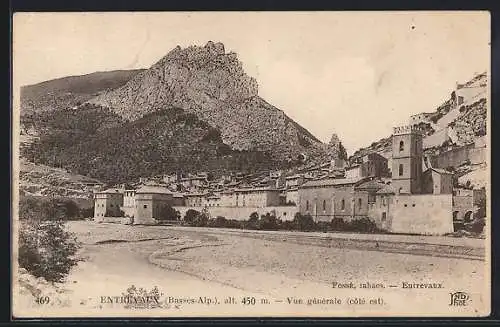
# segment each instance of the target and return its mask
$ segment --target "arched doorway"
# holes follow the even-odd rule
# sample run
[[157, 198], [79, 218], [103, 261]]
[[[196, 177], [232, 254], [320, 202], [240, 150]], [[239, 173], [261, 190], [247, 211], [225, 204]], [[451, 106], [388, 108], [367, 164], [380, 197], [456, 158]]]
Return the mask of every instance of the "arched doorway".
[[454, 221], [458, 220], [458, 215], [459, 211], [454, 211], [453, 214], [453, 219]]
[[464, 220], [465, 222], [469, 222], [473, 220], [473, 218], [472, 211], [467, 211], [464, 216]]

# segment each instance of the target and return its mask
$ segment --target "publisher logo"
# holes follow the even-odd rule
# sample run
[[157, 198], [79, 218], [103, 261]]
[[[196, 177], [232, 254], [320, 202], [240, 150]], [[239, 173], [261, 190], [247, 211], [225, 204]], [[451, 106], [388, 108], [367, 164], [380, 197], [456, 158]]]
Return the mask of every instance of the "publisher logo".
[[466, 306], [470, 300], [470, 296], [467, 293], [463, 292], [453, 292], [455, 293], [450, 293], [450, 301], [449, 305], [452, 306]]

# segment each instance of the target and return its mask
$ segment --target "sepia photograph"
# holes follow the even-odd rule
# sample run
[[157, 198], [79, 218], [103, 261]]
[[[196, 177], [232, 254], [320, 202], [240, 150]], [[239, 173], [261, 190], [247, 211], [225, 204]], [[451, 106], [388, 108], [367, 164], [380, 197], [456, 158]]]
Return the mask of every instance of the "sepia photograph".
[[25, 12], [13, 14], [12, 139], [12, 317], [21, 318], [144, 317], [485, 317], [491, 313], [490, 42], [490, 14], [485, 11], [331, 11], [249, 12]]

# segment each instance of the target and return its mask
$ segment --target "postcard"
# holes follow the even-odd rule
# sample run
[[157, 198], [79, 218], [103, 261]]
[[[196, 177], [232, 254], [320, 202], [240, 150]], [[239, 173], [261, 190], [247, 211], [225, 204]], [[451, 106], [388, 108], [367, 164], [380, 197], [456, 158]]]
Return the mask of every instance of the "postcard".
[[16, 13], [13, 18], [13, 115], [12, 314], [14, 318], [89, 317], [477, 317], [491, 314], [490, 114], [490, 14], [482, 11], [305, 12], [114, 12]]

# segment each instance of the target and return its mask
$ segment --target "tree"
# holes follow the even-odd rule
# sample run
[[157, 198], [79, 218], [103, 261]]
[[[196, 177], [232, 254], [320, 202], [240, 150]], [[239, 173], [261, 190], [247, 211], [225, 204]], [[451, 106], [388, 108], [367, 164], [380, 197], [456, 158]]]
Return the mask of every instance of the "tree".
[[74, 234], [67, 232], [64, 227], [64, 221], [66, 217], [63, 203], [56, 199], [42, 199], [22, 197], [20, 201], [19, 212], [20, 223], [19, 234], [19, 253], [18, 260], [20, 267], [25, 268], [28, 272], [36, 277], [42, 277], [51, 282], [60, 282], [79, 261], [75, 256], [80, 246], [76, 239]]
[[73, 234], [65, 231], [62, 221], [52, 221], [28, 220], [22, 222], [19, 234], [19, 255], [18, 259], [20, 267], [24, 268], [30, 273], [36, 277], [42, 277], [51, 282], [61, 282], [67, 275], [73, 266], [77, 264], [79, 260], [75, 256], [80, 246]]

